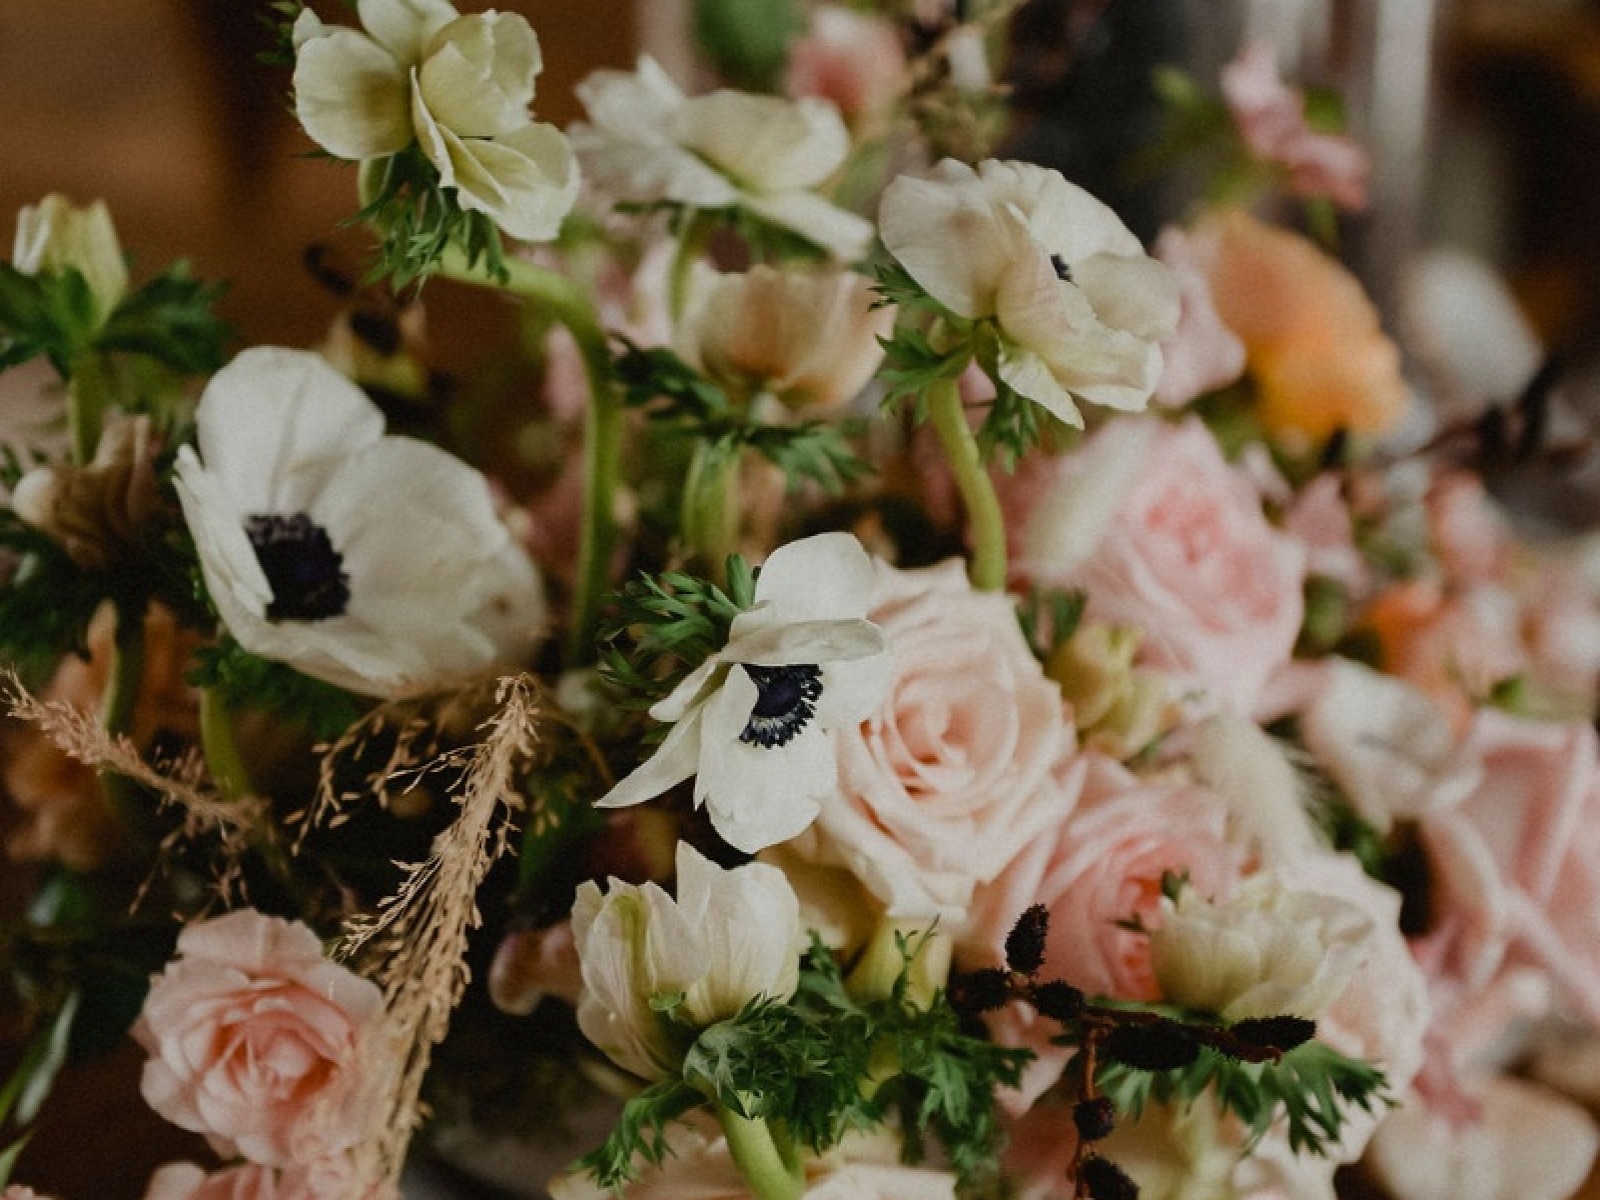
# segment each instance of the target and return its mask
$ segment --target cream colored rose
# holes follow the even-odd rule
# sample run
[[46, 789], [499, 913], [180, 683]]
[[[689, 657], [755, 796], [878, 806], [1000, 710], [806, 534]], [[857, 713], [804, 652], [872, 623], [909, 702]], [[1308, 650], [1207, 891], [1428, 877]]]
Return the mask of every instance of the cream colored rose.
[[1270, 874], [1242, 882], [1226, 902], [1214, 903], [1187, 886], [1175, 902], [1163, 897], [1161, 923], [1150, 935], [1153, 966], [1164, 997], [1175, 1004], [1218, 1014], [1224, 1021], [1287, 1014], [1315, 1019], [1337, 999], [1364, 958], [1373, 927], [1371, 919], [1352, 903], [1327, 895], [1293, 890]]
[[72, 268], [81, 273], [95, 302], [97, 318], [102, 323], [126, 295], [129, 283], [127, 267], [111, 217], [103, 199], [86, 206], [76, 206], [61, 194], [51, 193], [37, 203], [19, 209], [12, 262], [17, 271], [28, 276]]

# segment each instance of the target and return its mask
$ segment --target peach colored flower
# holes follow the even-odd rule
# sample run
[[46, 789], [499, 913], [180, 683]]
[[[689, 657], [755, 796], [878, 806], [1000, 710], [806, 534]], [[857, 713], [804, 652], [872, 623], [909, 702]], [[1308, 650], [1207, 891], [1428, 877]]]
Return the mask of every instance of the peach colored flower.
[[870, 617], [884, 631], [893, 665], [888, 693], [875, 714], [857, 726], [834, 732], [840, 785], [824, 802], [817, 826], [825, 860], [847, 865], [886, 906], [890, 917], [926, 917], [939, 914], [959, 926], [974, 886], [996, 877], [1020, 850], [1071, 813], [1075, 778], [1066, 763], [1075, 745], [1058, 689], [1044, 674], [1021, 636], [1009, 598], [973, 590], [960, 561], [923, 570], [902, 572], [880, 563]]
[[876, 124], [892, 107], [907, 83], [905, 53], [894, 25], [881, 16], [859, 12], [840, 5], [824, 3], [813, 7], [807, 32], [791, 45], [788, 72], [783, 86], [790, 97], [815, 96], [832, 102], [851, 125], [860, 128]]
[[[23, 816], [10, 833], [6, 850], [16, 860], [53, 859], [75, 870], [90, 870], [104, 863], [115, 850], [120, 834], [116, 819], [105, 803], [94, 770], [71, 758], [37, 730], [18, 730], [8, 744], [2, 784]], [[197, 721], [196, 694], [185, 679], [200, 635], [180, 628], [168, 609], [153, 606], [146, 615], [143, 673], [128, 735], [142, 748], [159, 734], [194, 735]], [[107, 605], [94, 618], [88, 631], [89, 661], [72, 656], [63, 659], [43, 694], [45, 701], [60, 700], [86, 711], [97, 711], [105, 689], [115, 624], [113, 610]]]
[[[1044, 904], [1051, 918], [1043, 971], [1045, 978], [1064, 978], [1091, 995], [1150, 1001], [1161, 999], [1147, 936], [1119, 924], [1133, 919], [1152, 926], [1159, 922], [1162, 874], [1186, 871], [1199, 895], [1226, 897], [1244, 868], [1245, 852], [1228, 838], [1229, 806], [1215, 793], [1175, 776], [1142, 779], [1109, 759], [1086, 753], [1077, 766], [1081, 785], [1078, 806], [1065, 821], [1033, 837], [994, 882], [979, 888], [973, 898], [970, 922], [956, 949], [962, 967], [993, 966], [1003, 962], [1004, 939], [1020, 914], [1033, 904]], [[1040, 1056], [1027, 1069], [1020, 1093], [1023, 1108], [1051, 1083], [1071, 1052], [1048, 1043], [1060, 1026], [1018, 1006], [996, 1015], [991, 1025], [1000, 1041], [1028, 1046]]]
[[1030, 579], [1053, 586], [1085, 589], [1091, 618], [1140, 629], [1144, 664], [1166, 671], [1204, 707], [1230, 706], [1249, 714], [1273, 671], [1288, 660], [1301, 624], [1304, 548], [1266, 522], [1258, 492], [1245, 476], [1225, 463], [1214, 439], [1197, 420], [1177, 426], [1127, 419], [1107, 424], [1077, 451], [1054, 462], [1055, 479], [1029, 511], [1013, 516], [1013, 525], [1021, 528], [1018, 568]]
[[1342, 208], [1359, 212], [1366, 207], [1370, 162], [1364, 148], [1349, 136], [1312, 131], [1305, 119], [1305, 96], [1286, 85], [1278, 74], [1275, 49], [1262, 41], [1245, 44], [1234, 60], [1222, 69], [1220, 81], [1223, 96], [1243, 141], [1253, 155], [1284, 170], [1288, 189], [1294, 194], [1311, 197], [1325, 196]]
[[304, 1165], [352, 1145], [369, 1125], [369, 1073], [378, 1066], [370, 1041], [383, 1009], [378, 987], [325, 958], [316, 935], [304, 925], [243, 909], [186, 927], [178, 939], [178, 957], [155, 979], [132, 1035], [149, 1054], [141, 1090], [150, 1107], [180, 1127], [207, 1135], [220, 1152], [241, 1154], [259, 1164], [275, 1166]]
[[1353, 275], [1303, 236], [1264, 223], [1242, 212], [1230, 211], [1204, 220], [1194, 233], [1206, 243], [1206, 260], [1214, 301], [1224, 323], [1245, 343], [1248, 365], [1258, 387], [1258, 416], [1273, 435], [1321, 441], [1341, 429], [1360, 435], [1378, 435], [1396, 426], [1408, 401], [1397, 348], [1381, 329], [1378, 313]]

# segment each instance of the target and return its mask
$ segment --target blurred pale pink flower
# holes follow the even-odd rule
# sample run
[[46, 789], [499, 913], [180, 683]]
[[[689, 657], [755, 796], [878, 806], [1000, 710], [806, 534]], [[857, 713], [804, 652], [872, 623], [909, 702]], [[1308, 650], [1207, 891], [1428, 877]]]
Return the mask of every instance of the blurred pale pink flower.
[[1487, 492], [1480, 476], [1461, 470], [1447, 472], [1434, 479], [1425, 498], [1432, 545], [1448, 578], [1455, 584], [1506, 581], [1516, 545], [1507, 519]]
[[1203, 394], [1236, 381], [1244, 371], [1246, 359], [1245, 347], [1236, 334], [1223, 323], [1212, 298], [1211, 287], [1194, 235], [1172, 225], [1161, 232], [1153, 248], [1154, 256], [1171, 270], [1178, 292], [1180, 309], [1176, 331], [1162, 343], [1163, 372], [1151, 400], [1166, 408], [1180, 407]]
[[1339, 473], [1329, 472], [1318, 476], [1298, 491], [1283, 516], [1284, 531], [1297, 538], [1306, 548], [1306, 574], [1336, 581], [1354, 596], [1361, 596], [1370, 586], [1371, 569], [1365, 557], [1355, 543], [1352, 517], [1343, 493], [1343, 481]]
[[50, 1197], [40, 1195], [29, 1186], [18, 1184], [9, 1184], [0, 1193], [0, 1200], [51, 1200]]
[[248, 1162], [210, 1172], [188, 1162], [165, 1164], [153, 1173], [143, 1200], [397, 1200], [393, 1189], [377, 1184], [364, 1187], [356, 1182], [347, 1161], [334, 1159], [283, 1169]]
[[1286, 85], [1279, 76], [1275, 50], [1264, 42], [1251, 42], [1243, 47], [1235, 59], [1221, 70], [1221, 90], [1243, 141], [1254, 155], [1285, 170], [1289, 190], [1301, 196], [1326, 197], [1343, 209], [1358, 211], [1366, 208], [1370, 163], [1364, 149], [1349, 136], [1313, 131], [1306, 122], [1304, 95]]
[[873, 126], [890, 110], [907, 84], [905, 53], [894, 25], [883, 17], [824, 2], [812, 8], [808, 31], [791, 45], [784, 91], [792, 97], [815, 96], [832, 102], [852, 125], [858, 128]]
[[1074, 452], [1054, 460], [1055, 477], [1031, 510], [1011, 517], [1022, 529], [1018, 567], [1029, 580], [1087, 591], [1089, 616], [1141, 630], [1143, 662], [1173, 675], [1179, 688], [1191, 688], [1196, 708], [1227, 707], [1249, 714], [1274, 670], [1289, 660], [1303, 615], [1304, 546], [1268, 524], [1256, 487], [1224, 460], [1212, 435], [1195, 419], [1176, 426], [1124, 418], [1107, 424]]
[[159, 1114], [183, 1128], [207, 1135], [219, 1152], [240, 1154], [266, 1166], [306, 1165], [351, 1145], [368, 1129], [373, 1094], [368, 1082], [376, 1063], [371, 1039], [383, 1009], [378, 987], [324, 957], [318, 937], [304, 925], [243, 909], [186, 927], [177, 940], [178, 957], [154, 980], [132, 1035], [149, 1054], [142, 1080], [143, 1097]]
[[581, 968], [571, 921], [563, 921], [547, 928], [512, 931], [503, 938], [492, 961], [488, 977], [488, 988], [493, 1001], [502, 1011], [517, 1015], [530, 1015], [545, 995], [554, 995], [572, 1003], [576, 1002], [582, 990]]
[[992, 880], [1020, 850], [1071, 813], [1076, 783], [1063, 765], [1075, 746], [1057, 686], [1046, 677], [1021, 635], [1009, 597], [973, 590], [962, 564], [954, 561], [923, 570], [901, 571], [879, 564], [870, 616], [884, 632], [893, 668], [886, 696], [864, 721], [833, 734], [839, 761], [839, 787], [824, 800], [817, 827], [828, 860], [848, 866], [886, 906], [890, 916], [918, 918], [943, 914], [949, 929], [959, 927], [974, 885]]

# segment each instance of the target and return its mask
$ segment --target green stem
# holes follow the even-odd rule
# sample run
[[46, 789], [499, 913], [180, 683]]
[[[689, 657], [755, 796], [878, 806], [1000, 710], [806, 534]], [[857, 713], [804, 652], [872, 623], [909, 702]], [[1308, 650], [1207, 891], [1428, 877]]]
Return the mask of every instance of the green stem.
[[441, 257], [438, 274], [454, 281], [502, 289], [540, 306], [571, 333], [581, 355], [590, 395], [586, 412], [584, 438], [585, 472], [582, 519], [576, 576], [565, 658], [569, 666], [579, 666], [595, 658], [594, 636], [600, 601], [616, 536], [615, 501], [620, 469], [620, 451], [624, 421], [620, 395], [615, 387], [606, 336], [593, 305], [571, 279], [517, 258], [505, 260], [506, 279], [496, 280], [482, 264], [469, 266], [463, 254], [453, 247]]
[[213, 688], [201, 691], [199, 706], [199, 726], [202, 751], [210, 774], [221, 796], [227, 801], [254, 794], [254, 786], [237, 744], [231, 713]]
[[733, 1160], [756, 1200], [798, 1200], [805, 1190], [803, 1169], [799, 1161], [787, 1159], [780, 1151], [772, 1131], [765, 1121], [740, 1116], [721, 1104], [714, 1105]]
[[[114, 738], [127, 734], [131, 729], [144, 671], [145, 647], [143, 609], [119, 603], [115, 612], [115, 625], [106, 686], [101, 711], [102, 726]], [[142, 839], [143, 823], [137, 799], [138, 790], [129, 778], [115, 771], [101, 770], [99, 777], [107, 801], [126, 833], [135, 840]]]
[[680, 320], [686, 307], [693, 266], [701, 257], [715, 225], [715, 218], [697, 210], [688, 220], [679, 239], [669, 273], [668, 288], [668, 312], [674, 324]]
[[76, 357], [71, 366], [71, 373], [66, 386], [68, 431], [73, 464], [87, 466], [93, 459], [100, 438], [108, 390], [104, 367], [93, 354], [85, 353]]
[[956, 380], [941, 380], [930, 388], [927, 399], [930, 420], [944, 448], [967, 512], [974, 550], [969, 572], [974, 587], [986, 591], [1003, 591], [1007, 574], [1007, 556], [1004, 520], [992, 482], [984, 466], [977, 442], [965, 415]]
[[685, 542], [702, 560], [708, 573], [719, 586], [726, 585], [726, 559], [739, 547], [740, 512], [737, 500], [741, 454], [738, 448], [702, 440], [696, 446], [684, 484], [680, 508], [680, 529]]

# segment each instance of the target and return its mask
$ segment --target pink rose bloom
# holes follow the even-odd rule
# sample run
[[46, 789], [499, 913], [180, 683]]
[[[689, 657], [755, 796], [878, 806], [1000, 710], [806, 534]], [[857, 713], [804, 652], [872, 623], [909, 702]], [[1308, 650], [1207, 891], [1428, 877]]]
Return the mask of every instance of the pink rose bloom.
[[840, 787], [823, 805], [817, 824], [820, 860], [848, 867], [886, 906], [889, 916], [919, 918], [942, 914], [952, 930], [961, 924], [974, 886], [994, 879], [1024, 847], [1062, 822], [1074, 807], [1077, 774], [1069, 765], [1075, 742], [1057, 686], [1047, 678], [1022, 637], [1010, 597], [973, 590], [958, 560], [925, 570], [899, 571], [879, 562], [875, 599], [868, 616], [886, 636], [894, 674], [880, 712], [854, 730], [834, 732]]
[[1326, 473], [1316, 477], [1297, 494], [1284, 516], [1284, 531], [1299, 540], [1306, 550], [1306, 573], [1332, 580], [1342, 585], [1350, 594], [1360, 596], [1370, 585], [1371, 571], [1366, 559], [1355, 544], [1352, 517], [1344, 497], [1342, 479], [1337, 473]]
[[1302, 621], [1305, 548], [1267, 522], [1256, 487], [1224, 460], [1214, 439], [1196, 419], [1176, 426], [1137, 418], [1111, 421], [1074, 452], [1054, 460], [1055, 479], [1030, 510], [1012, 515], [1012, 524], [1021, 529], [1018, 569], [1035, 583], [1086, 590], [1090, 618], [1140, 629], [1143, 660], [1193, 691], [1197, 709], [1228, 707], [1251, 714], [1271, 674], [1289, 659]]
[[367, 1074], [375, 1066], [376, 1050], [367, 1044], [384, 1009], [378, 987], [324, 957], [317, 936], [306, 926], [244, 909], [186, 927], [176, 943], [179, 957], [154, 979], [133, 1036], [150, 1055], [143, 1072], [142, 1094], [153, 1109], [182, 1128], [207, 1135], [220, 1154], [237, 1154], [267, 1166], [303, 1165], [352, 1145], [367, 1131], [371, 1098]]
[[1325, 196], [1341, 208], [1358, 212], [1366, 207], [1370, 163], [1364, 149], [1349, 136], [1315, 132], [1306, 124], [1304, 95], [1288, 87], [1279, 76], [1275, 50], [1263, 42], [1252, 42], [1243, 47], [1237, 57], [1221, 70], [1222, 94], [1243, 141], [1254, 156], [1285, 169], [1289, 191], [1304, 197]]
[[254, 1163], [240, 1164], [209, 1173], [189, 1162], [171, 1163], [158, 1168], [151, 1177], [143, 1200], [398, 1200], [392, 1188], [379, 1184], [364, 1189], [355, 1182], [349, 1164], [342, 1160], [328, 1160], [283, 1170]]
[[1178, 408], [1201, 395], [1236, 381], [1243, 373], [1247, 359], [1243, 342], [1224, 324], [1214, 304], [1207, 270], [1201, 265], [1202, 255], [1197, 236], [1173, 226], [1162, 231], [1153, 247], [1154, 256], [1171, 269], [1178, 288], [1180, 311], [1176, 333], [1162, 344], [1163, 372], [1152, 398], [1158, 406]]
[[1524, 632], [1533, 671], [1537, 679], [1563, 695], [1573, 697], [1589, 708], [1593, 706], [1597, 681], [1600, 677], [1600, 603], [1562, 563], [1543, 564], [1525, 599]]
[[791, 97], [818, 97], [832, 102], [853, 126], [871, 123], [885, 114], [907, 86], [905, 54], [898, 35], [890, 21], [833, 4], [821, 4], [813, 9], [807, 33], [792, 44], [784, 92]]
[[[1090, 995], [1145, 1001], [1160, 1000], [1148, 938], [1119, 924], [1136, 918], [1152, 928], [1161, 921], [1160, 890], [1163, 873], [1186, 871], [1199, 894], [1221, 899], [1230, 893], [1244, 866], [1245, 851], [1228, 840], [1229, 807], [1216, 793], [1175, 776], [1142, 779], [1110, 759], [1087, 753], [1078, 762], [1083, 781], [1077, 810], [1064, 822], [1034, 837], [1001, 875], [974, 895], [969, 926], [958, 942], [957, 957], [965, 969], [1003, 964], [1004, 941], [1018, 917], [1031, 905], [1044, 904], [1051, 917], [1042, 977], [1065, 979]], [[1019, 1093], [1006, 1098], [1007, 1105], [1024, 1108], [1055, 1080], [1071, 1051], [1048, 1043], [1061, 1027], [1020, 1004], [996, 1014], [990, 1025], [1001, 1042], [1028, 1046], [1040, 1056], [1028, 1067]]]
[[1584, 721], [1562, 724], [1531, 721], [1486, 708], [1477, 714], [1468, 740], [1484, 770], [1480, 784], [1455, 809], [1425, 816], [1421, 830], [1437, 882], [1439, 913], [1431, 952], [1439, 955], [1445, 973], [1470, 988], [1484, 987], [1505, 965], [1527, 964], [1543, 970], [1559, 985], [1568, 1006], [1584, 1019], [1600, 1025], [1600, 756], [1595, 729]]
[[1487, 493], [1480, 477], [1463, 471], [1454, 471], [1438, 476], [1431, 485], [1425, 499], [1433, 547], [1447, 576], [1455, 583], [1493, 582], [1506, 580], [1515, 546], [1509, 525], [1497, 506]]

